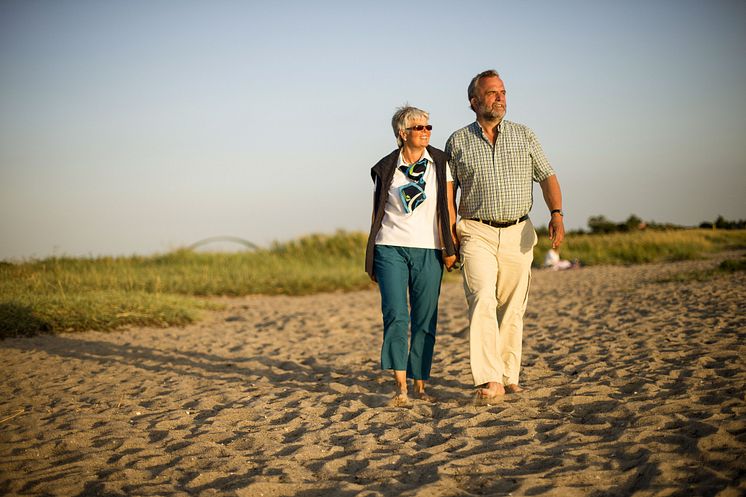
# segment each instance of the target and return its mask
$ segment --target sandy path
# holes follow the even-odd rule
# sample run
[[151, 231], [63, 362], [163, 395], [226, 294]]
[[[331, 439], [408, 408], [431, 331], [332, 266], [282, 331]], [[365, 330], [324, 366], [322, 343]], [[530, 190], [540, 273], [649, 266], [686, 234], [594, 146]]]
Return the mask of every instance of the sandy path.
[[507, 396], [494, 405], [475, 405], [469, 370], [464, 296], [460, 284], [445, 284], [431, 391], [441, 399], [436, 405], [417, 401], [409, 408], [385, 407], [391, 392], [391, 378], [377, 369], [381, 329], [378, 291], [298, 297], [252, 297], [224, 300], [228, 308], [186, 328], [134, 329], [111, 333], [84, 333], [0, 341], [3, 372], [0, 389], [0, 495], [58, 496], [128, 495], [271, 496], [400, 496], [530, 495], [535, 496], [736, 496], [746, 494], [746, 311], [746, 276], [743, 272], [703, 281], [658, 282], [659, 277], [714, 266], [723, 256], [703, 261], [629, 267], [597, 267], [559, 273], [535, 271], [524, 342], [523, 394]]

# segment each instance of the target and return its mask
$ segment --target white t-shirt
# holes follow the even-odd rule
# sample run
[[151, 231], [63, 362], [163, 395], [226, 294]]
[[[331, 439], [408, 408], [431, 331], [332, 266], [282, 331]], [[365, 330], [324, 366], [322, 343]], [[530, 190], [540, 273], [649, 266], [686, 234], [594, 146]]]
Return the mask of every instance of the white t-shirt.
[[[383, 245], [433, 249], [442, 249], [439, 231], [437, 208], [437, 177], [434, 162], [426, 149], [422, 157], [428, 160], [427, 169], [424, 175], [426, 199], [410, 213], [406, 213], [399, 194], [399, 187], [412, 182], [398, 167], [407, 164], [400, 152], [396, 170], [387, 197], [381, 229], [377, 233], [375, 245]], [[446, 182], [453, 182], [450, 167], [446, 166]]]

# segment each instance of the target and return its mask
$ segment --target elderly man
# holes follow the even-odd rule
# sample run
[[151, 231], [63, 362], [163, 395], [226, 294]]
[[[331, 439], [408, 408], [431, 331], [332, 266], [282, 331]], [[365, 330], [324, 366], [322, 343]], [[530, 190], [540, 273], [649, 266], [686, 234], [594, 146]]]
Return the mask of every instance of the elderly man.
[[453, 234], [454, 240], [460, 247], [465, 292], [469, 307], [470, 359], [473, 377], [479, 397], [490, 399], [503, 394], [520, 392], [519, 380], [522, 346], [523, 318], [527, 304], [534, 246], [537, 242], [537, 236], [528, 214], [532, 206], [532, 180], [539, 183], [550, 212], [549, 233], [554, 248], [559, 247], [564, 237], [561, 190], [555, 174], [547, 160], [535, 135], [528, 127], [504, 119], [506, 111], [506, 93], [503, 81], [495, 70], [488, 70], [475, 76], [467, 89], [471, 109], [476, 113], [476, 121], [454, 132], [447, 141], [445, 148], [456, 187], [462, 189], [458, 212], [461, 218]]

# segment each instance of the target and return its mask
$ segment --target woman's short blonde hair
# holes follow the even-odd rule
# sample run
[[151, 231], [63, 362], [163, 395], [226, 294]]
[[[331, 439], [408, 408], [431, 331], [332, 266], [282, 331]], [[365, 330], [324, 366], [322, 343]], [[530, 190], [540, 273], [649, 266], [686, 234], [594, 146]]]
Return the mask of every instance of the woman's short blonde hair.
[[429, 113], [415, 107], [406, 104], [403, 106], [396, 109], [391, 122], [398, 148], [403, 147], [403, 142], [401, 138], [400, 131], [405, 130], [413, 120], [423, 118], [429, 121]]

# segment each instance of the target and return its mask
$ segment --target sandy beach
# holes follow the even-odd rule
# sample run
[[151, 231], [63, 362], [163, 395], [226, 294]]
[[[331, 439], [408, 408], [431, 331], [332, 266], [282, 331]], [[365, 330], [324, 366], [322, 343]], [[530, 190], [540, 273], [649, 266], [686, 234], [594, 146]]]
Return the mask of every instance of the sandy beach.
[[30, 496], [472, 496], [735, 496], [746, 495], [746, 273], [719, 274], [705, 280], [661, 281], [672, 276], [715, 267], [724, 257], [742, 257], [744, 252], [719, 255], [700, 261], [621, 267], [592, 267], [562, 272], [534, 271], [524, 337], [523, 393], [508, 395], [490, 405], [475, 400], [469, 367], [466, 305], [460, 282], [443, 285], [431, 391], [439, 402], [412, 401], [405, 409], [386, 406], [393, 392], [391, 375], [378, 369], [382, 334], [378, 290], [299, 297], [251, 297], [217, 299], [226, 309], [208, 314], [202, 322], [183, 328], [132, 329], [1, 340], [3, 372], [0, 387], [0, 495]]

